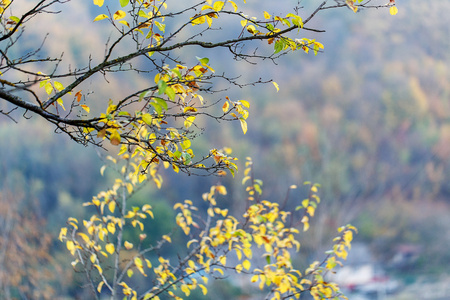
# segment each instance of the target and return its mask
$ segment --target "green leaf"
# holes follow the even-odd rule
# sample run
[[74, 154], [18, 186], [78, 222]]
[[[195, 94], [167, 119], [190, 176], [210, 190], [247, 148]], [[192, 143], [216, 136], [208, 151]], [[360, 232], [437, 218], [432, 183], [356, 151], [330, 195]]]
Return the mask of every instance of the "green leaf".
[[174, 68], [173, 70], [172, 68], [172, 72], [176, 74], [179, 79], [183, 78], [182, 77], [181, 73], [178, 68]]
[[164, 93], [167, 87], [167, 83], [163, 80], [159, 80], [157, 85], [158, 87], [158, 94], [160, 95]]
[[143, 115], [142, 114], [142, 119], [146, 124], [150, 126], [152, 125], [152, 121], [153, 119], [151, 115], [147, 113]]
[[128, 269], [127, 272], [128, 277], [132, 277], [133, 275], [133, 270], [132, 269]]
[[8, 18], [16, 23], [19, 23], [20, 21], [20, 19], [19, 18], [15, 16], [11, 16], [11, 17]]
[[282, 40], [278, 40], [275, 42], [274, 49], [274, 54], [278, 53], [283, 50], [284, 46], [284, 42]]
[[140, 10], [139, 9], [138, 16], [148, 19], [149, 17], [148, 16], [144, 11]]
[[159, 115], [162, 113], [162, 109], [161, 105], [155, 102], [151, 102], [150, 105], [152, 105], [154, 108], [156, 113]]
[[163, 108], [166, 110], [168, 109], [168, 107], [167, 103], [164, 99], [157, 97], [152, 98]]
[[191, 141], [187, 139], [185, 140], [181, 143], [181, 146], [184, 151], [185, 150], [189, 148], [190, 148], [191, 145]]
[[202, 58], [196, 57], [199, 62], [203, 65], [205, 65], [209, 62], [209, 58]]
[[124, 7], [128, 5], [129, 4], [129, 0], [120, 0], [120, 3], [121, 7]]
[[186, 165], [190, 164], [192, 160], [191, 155], [189, 153], [183, 152], [182, 155], [183, 163]]
[[142, 92], [139, 96], [139, 102], [143, 100], [143, 98], [147, 96], [149, 92], [150, 91], [146, 91]]
[[[165, 90], [165, 94], [169, 97], [170, 100], [174, 101], [175, 99], [176, 94], [174, 89], [168, 86]], [[167, 107], [167, 104], [166, 105]]]
[[175, 151], [173, 154], [176, 159], [180, 159], [182, 154], [180, 151]]
[[158, 29], [164, 33], [165, 31], [165, 26], [167, 25], [163, 24], [162, 24], [156, 21], [154, 21], [154, 23], [158, 28]]

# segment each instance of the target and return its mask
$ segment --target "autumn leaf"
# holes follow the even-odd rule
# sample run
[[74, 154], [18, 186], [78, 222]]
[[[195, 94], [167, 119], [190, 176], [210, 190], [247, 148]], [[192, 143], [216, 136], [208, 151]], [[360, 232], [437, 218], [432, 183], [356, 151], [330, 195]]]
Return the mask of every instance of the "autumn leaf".
[[391, 15], [396, 15], [398, 12], [398, 10], [396, 6], [391, 6], [393, 7], [390, 7], [389, 11]]
[[95, 22], [98, 21], [108, 18], [110, 18], [108, 16], [104, 14], [102, 14], [98, 15], [97, 17], [95, 17], [93, 21]]
[[245, 135], [247, 131], [247, 125], [246, 121], [242, 118], [239, 118], [242, 130]]
[[222, 107], [223, 112], [226, 113], [228, 112], [229, 108], [230, 104], [229, 106], [228, 100], [227, 103], [226, 101]]
[[77, 102], [80, 102], [82, 97], [81, 91], [82, 90], [78, 91], [75, 95]]
[[222, 10], [224, 5], [224, 1], [216, 1], [213, 5], [213, 9], [218, 12], [218, 11]]
[[124, 247], [128, 250], [132, 249], [133, 248], [133, 244], [127, 241], [124, 242]]
[[54, 81], [54, 86], [56, 90], [61, 91], [65, 88], [64, 87], [60, 82], [56, 81]]
[[50, 82], [47, 82], [44, 87], [47, 94], [50, 95], [53, 91], [53, 87]]
[[121, 138], [121, 137], [117, 130], [114, 130], [111, 134], [110, 138], [110, 142], [111, 144], [116, 146], [120, 144]]
[[274, 81], [272, 81], [272, 82], [275, 87], [278, 93], [279, 90], [279, 87], [278, 83], [277, 83]]
[[86, 105], [81, 105], [81, 106], [88, 114], [90, 112], [90, 108]]
[[104, 0], [93, 0], [94, 5], [99, 5], [97, 6], [102, 7], [104, 2]]
[[126, 13], [124, 11], [120, 10], [119, 10], [115, 12], [113, 16], [114, 21], [115, 20], [119, 20], [125, 17], [126, 15]]

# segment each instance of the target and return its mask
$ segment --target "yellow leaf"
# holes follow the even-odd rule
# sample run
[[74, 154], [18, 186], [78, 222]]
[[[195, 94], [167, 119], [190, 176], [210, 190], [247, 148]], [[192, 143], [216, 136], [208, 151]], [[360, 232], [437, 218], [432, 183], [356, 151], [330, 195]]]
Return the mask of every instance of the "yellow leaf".
[[302, 206], [306, 208], [309, 204], [309, 199], [304, 199], [302, 202]]
[[185, 107], [183, 111], [184, 113], [191, 112], [196, 112], [197, 110], [196, 108], [192, 107]]
[[102, 282], [99, 283], [97, 289], [98, 293], [101, 293], [102, 287], [104, 284], [103, 280]]
[[204, 5], [201, 9], [202, 11], [205, 10], [209, 9], [213, 9], [214, 8], [209, 5]]
[[119, 10], [115, 12], [113, 16], [114, 21], [115, 20], [119, 20], [125, 17], [126, 15], [126, 13], [124, 11], [120, 10]]
[[222, 10], [222, 9], [224, 5], [224, 1], [216, 1], [213, 5], [213, 9], [218, 12], [218, 11]]
[[250, 261], [249, 260], [245, 260], [242, 264], [245, 269], [248, 270], [250, 269], [251, 265]]
[[135, 257], [134, 260], [134, 262], [137, 268], [142, 268], [143, 266], [142, 260], [138, 257]]
[[120, 144], [121, 138], [121, 137], [117, 130], [114, 130], [111, 134], [110, 138], [110, 142], [111, 144], [116, 146]]
[[107, 228], [110, 233], [114, 234], [116, 230], [115, 224], [111, 222], [109, 222], [107, 226]]
[[132, 277], [134, 272], [133, 271], [132, 269], [128, 269], [127, 272], [128, 277]]
[[396, 6], [394, 6], [390, 7], [390, 11], [389, 9], [391, 15], [396, 15], [398, 12], [398, 10]]
[[152, 264], [151, 264], [150, 260], [146, 259], [145, 260], [147, 264], [147, 267], [150, 268], [152, 268]]
[[188, 116], [184, 122], [184, 126], [187, 128], [189, 128], [193, 123], [196, 118], [195, 116], [189, 116], [189, 118]]
[[64, 87], [60, 82], [54, 81], [54, 85], [55, 89], [58, 89], [56, 90], [60, 91], [64, 89]]
[[248, 26], [247, 27], [247, 31], [252, 34], [255, 34], [257, 31], [254, 25], [250, 25]]
[[214, 268], [213, 271], [217, 271], [217, 272], [221, 273], [222, 277], [224, 274], [223, 270], [218, 268]]
[[207, 15], [206, 18], [207, 24], [208, 22], [208, 27], [211, 27], [212, 25], [212, 18]]
[[104, 1], [105, 0], [93, 0], [94, 5], [98, 5], [100, 7], [103, 5]]
[[226, 186], [220, 185], [218, 186], [216, 186], [216, 191], [220, 193], [219, 194], [223, 195], [227, 195], [227, 191], [225, 187]]
[[101, 275], [103, 271], [102, 269], [98, 264], [94, 264], [94, 265], [98, 270]]
[[268, 12], [264, 11], [264, 18], [266, 19], [270, 19], [271, 17], [271, 16]]
[[195, 239], [191, 240], [187, 243], [187, 248], [189, 248], [192, 243], [197, 242], [199, 241]]
[[85, 243], [89, 243], [90, 241], [89, 237], [84, 233], [77, 233], [77, 235], [81, 237]]
[[133, 185], [131, 183], [127, 183], [126, 186], [127, 190], [129, 194], [132, 194], [133, 190]]
[[74, 242], [69, 240], [69, 241], [66, 242], [66, 246], [67, 248], [71, 253], [73, 256], [75, 253], [75, 247]]
[[97, 16], [94, 20], [94, 22], [99, 21], [104, 19], [109, 18], [108, 16], [104, 14], [101, 14]]
[[111, 213], [114, 213], [116, 205], [116, 202], [114, 201], [110, 201], [108, 205], [108, 207]]
[[226, 264], [226, 256], [221, 256], [219, 259], [220, 263], [225, 266]]
[[67, 233], [67, 229], [68, 228], [65, 227], [61, 228], [59, 236], [59, 240], [62, 242], [63, 237], [66, 237]]
[[86, 105], [81, 105], [81, 106], [88, 114], [90, 111], [90, 107], [89, 107]]
[[244, 100], [239, 100], [239, 101], [244, 107], [249, 108], [250, 108], [250, 103], [248, 101]]
[[208, 290], [207, 289], [204, 285], [200, 284], [199, 285], [202, 290], [203, 295], [206, 295]]
[[115, 250], [115, 248], [113, 244], [112, 243], [108, 243], [105, 247], [106, 251], [110, 253], [111, 254], [113, 254]]
[[352, 0], [346, 0], [346, 2], [347, 6], [351, 9], [356, 13], [358, 9], [358, 7], [354, 5], [354, 1]]
[[189, 259], [188, 264], [190, 268], [195, 270], [196, 267], [194, 262], [191, 260], [190, 261]]
[[129, 23], [127, 21], [123, 20], [122, 20], [118, 22], [128, 27], [130, 27]]
[[47, 82], [44, 87], [47, 94], [50, 95], [53, 91], [53, 87], [50, 82]]
[[142, 119], [146, 124], [150, 126], [152, 125], [152, 121], [153, 119], [151, 115], [147, 113], [143, 115], [142, 114]]
[[170, 236], [166, 235], [163, 235], [162, 238], [168, 242], [171, 243], [172, 242]]
[[312, 206], [308, 206], [307, 209], [308, 214], [312, 217], [313, 217], [315, 212], [315, 208]]
[[228, 112], [229, 108], [229, 103], [227, 100], [227, 103], [226, 101], [222, 107], [222, 109], [224, 113]]
[[235, 270], [237, 273], [241, 273], [241, 272], [243, 268], [241, 264], [239, 264], [235, 266]]
[[234, 2], [230, 0], [228, 0], [228, 4], [229, 3], [233, 6], [235, 13], [238, 9], [238, 7], [235, 2]]
[[246, 121], [242, 118], [239, 118], [242, 130], [245, 135], [247, 131], [247, 125]]
[[63, 104], [63, 101], [60, 97], [59, 99], [58, 97], [57, 102], [63, 109], [64, 111], [65, 109], [65, 108]]
[[188, 296], [190, 295], [190, 291], [188, 286], [186, 284], [182, 284], [184, 285], [181, 285], [181, 290], [186, 294], [184, 295]]
[[128, 250], [132, 249], [133, 248], [133, 244], [127, 241], [124, 242], [124, 247]]
[[275, 87], [278, 93], [279, 89], [279, 86], [276, 82], [272, 81], [272, 82]]

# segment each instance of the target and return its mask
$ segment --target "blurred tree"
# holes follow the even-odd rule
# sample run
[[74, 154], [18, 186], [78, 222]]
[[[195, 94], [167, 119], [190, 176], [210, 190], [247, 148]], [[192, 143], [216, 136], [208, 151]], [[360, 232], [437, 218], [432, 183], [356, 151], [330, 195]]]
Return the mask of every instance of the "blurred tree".
[[0, 192], [0, 291], [1, 299], [54, 299], [55, 294], [55, 290], [52, 284], [58, 276], [60, 269], [54, 263], [50, 250], [53, 238], [50, 234], [42, 230], [45, 222], [34, 213], [32, 201], [24, 201], [20, 192], [13, 193], [4, 189]]

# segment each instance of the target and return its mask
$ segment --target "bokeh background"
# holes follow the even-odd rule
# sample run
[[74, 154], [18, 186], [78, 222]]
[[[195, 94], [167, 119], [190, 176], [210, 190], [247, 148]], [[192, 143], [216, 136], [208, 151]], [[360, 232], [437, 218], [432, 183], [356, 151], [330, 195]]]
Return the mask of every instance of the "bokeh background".
[[[223, 99], [225, 94], [235, 99], [247, 99], [251, 104], [248, 133], [244, 136], [239, 125], [203, 121], [204, 131], [195, 141], [198, 151], [208, 152], [210, 148], [231, 147], [242, 168], [247, 155], [253, 158], [255, 176], [264, 182], [264, 198], [284, 200], [290, 185], [310, 181], [320, 183], [322, 200], [310, 231], [303, 239], [302, 249], [296, 258], [301, 263], [322, 255], [328, 247], [337, 227], [349, 223], [359, 228], [347, 265], [336, 275], [351, 299], [448, 299], [450, 292], [450, 251], [450, 79], [450, 27], [447, 14], [450, 10], [450, 1], [398, 0], [399, 13], [394, 17], [385, 10], [363, 10], [355, 14], [349, 8], [321, 12], [312, 22], [311, 27], [326, 29], [326, 33], [305, 33], [306, 37], [316, 39], [326, 46], [320, 54], [293, 53], [280, 57], [276, 62], [260, 61], [256, 65], [232, 61], [232, 56], [219, 50], [209, 51], [196, 49], [181, 54], [185, 57], [208, 56], [216, 72], [239, 76], [240, 83], [272, 79], [281, 85], [278, 93], [272, 85], [237, 87], [211, 96], [211, 102]], [[112, 174], [101, 176], [99, 170], [108, 154], [104, 150], [75, 144], [40, 118], [22, 111], [15, 114], [16, 123], [0, 114], [0, 232], [9, 238], [0, 240], [0, 277], [9, 276], [8, 285], [38, 290], [37, 298], [46, 295], [68, 299], [83, 298], [81, 274], [73, 274], [67, 252], [56, 239], [68, 216], [82, 217], [86, 212], [81, 204], [106, 187]], [[61, 14], [43, 15], [27, 29], [27, 37], [16, 51], [30, 51], [35, 44], [49, 34], [42, 51], [49, 54], [64, 54], [64, 58], [75, 64], [85, 65], [90, 55], [95, 60], [102, 56], [109, 33], [108, 27], [91, 23], [98, 11], [90, 1], [72, 1], [63, 5]], [[161, 191], [151, 184], [137, 194], [136, 201], [154, 204], [156, 215], [173, 218], [172, 204], [185, 199], [200, 200], [211, 184], [220, 182], [228, 188], [227, 206], [237, 213], [244, 207], [245, 193], [240, 183], [241, 173], [236, 178], [199, 177], [165, 172]], [[213, 283], [206, 299], [257, 299], [252, 289], [232, 279]], [[117, 82], [91, 81], [85, 88], [96, 92], [91, 97], [102, 98], [114, 91], [118, 94], [138, 84], [139, 80], [152, 80], [143, 76]], [[172, 229], [170, 224], [155, 223], [147, 227], [150, 235], [157, 236]], [[296, 4], [292, 1], [277, 2], [273, 9], [286, 10]], [[293, 208], [302, 199], [302, 190], [291, 196]], [[256, 11], [257, 1], [246, 1]], [[306, 12], [312, 3], [304, 3]], [[193, 295], [191, 299], [201, 299], [201, 295]], [[0, 102], [0, 109], [7, 105]]]

